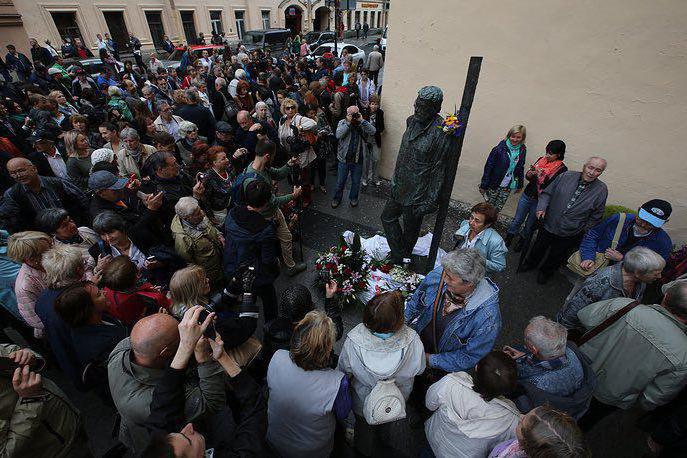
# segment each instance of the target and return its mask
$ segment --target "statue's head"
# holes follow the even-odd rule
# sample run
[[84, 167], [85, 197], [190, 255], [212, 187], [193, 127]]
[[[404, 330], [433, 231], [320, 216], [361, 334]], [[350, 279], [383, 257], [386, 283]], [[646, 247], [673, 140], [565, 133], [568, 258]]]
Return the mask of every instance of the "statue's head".
[[425, 86], [418, 91], [418, 95], [416, 99], [414, 107], [415, 109], [414, 116], [420, 121], [427, 122], [433, 119], [436, 114], [440, 111], [443, 98], [443, 93], [441, 89], [435, 86]]

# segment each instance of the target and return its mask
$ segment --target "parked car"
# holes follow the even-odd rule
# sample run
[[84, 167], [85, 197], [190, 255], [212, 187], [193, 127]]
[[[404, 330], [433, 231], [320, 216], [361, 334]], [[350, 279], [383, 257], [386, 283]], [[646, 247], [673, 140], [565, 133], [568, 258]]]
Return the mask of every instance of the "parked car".
[[[348, 51], [351, 56], [353, 63], [357, 64], [360, 67], [364, 66], [366, 56], [365, 51], [355, 45], [339, 42], [337, 45], [337, 51], [336, 56], [340, 56], [344, 49]], [[314, 59], [328, 52], [333, 52], [334, 48], [334, 42], [329, 42], [320, 45], [314, 49], [309, 57], [310, 59]]]
[[388, 26], [386, 26], [382, 35], [380, 42], [380, 51], [384, 54], [386, 51], [387, 44], [387, 40]]
[[271, 52], [277, 52], [285, 50], [287, 41], [291, 35], [291, 31], [288, 29], [267, 29], [265, 30], [258, 30], [248, 31], [243, 34], [241, 42], [246, 48], [250, 52], [257, 49], [262, 49], [269, 48]]
[[[103, 67], [103, 64], [100, 58], [95, 58], [77, 59], [69, 58], [63, 60], [63, 68], [69, 73], [75, 72], [78, 66], [81, 68], [94, 79], [98, 77]], [[121, 70], [125, 69], [122, 62], [116, 61]]]
[[[167, 69], [178, 68], [180, 64], [181, 58], [186, 48], [182, 46], [183, 47], [176, 47], [167, 59], [161, 59], [161, 61]], [[223, 49], [225, 45], [193, 45], [189, 47], [191, 52], [192, 60], [198, 58], [202, 57], [202, 51], [207, 50], [211, 55], [215, 49]]]
[[304, 38], [305, 40], [312, 49], [322, 44], [329, 42], [333, 42], [335, 38], [335, 33], [331, 31], [311, 31], [306, 34]]

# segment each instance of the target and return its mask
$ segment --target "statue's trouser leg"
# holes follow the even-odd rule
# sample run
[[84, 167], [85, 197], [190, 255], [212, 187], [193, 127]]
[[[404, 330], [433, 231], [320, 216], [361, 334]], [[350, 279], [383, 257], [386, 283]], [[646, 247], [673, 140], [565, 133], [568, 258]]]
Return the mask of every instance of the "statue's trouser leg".
[[400, 218], [403, 213], [403, 206], [392, 199], [388, 199], [381, 215], [381, 219], [384, 230], [391, 252], [392, 261], [397, 262], [401, 262], [404, 255], [404, 241], [402, 229], [400, 223]]
[[403, 209], [404, 235], [404, 248], [405, 246], [404, 256], [409, 258], [417, 241], [422, 225], [422, 216], [418, 217], [414, 211], [415, 207], [411, 206], [404, 206]]

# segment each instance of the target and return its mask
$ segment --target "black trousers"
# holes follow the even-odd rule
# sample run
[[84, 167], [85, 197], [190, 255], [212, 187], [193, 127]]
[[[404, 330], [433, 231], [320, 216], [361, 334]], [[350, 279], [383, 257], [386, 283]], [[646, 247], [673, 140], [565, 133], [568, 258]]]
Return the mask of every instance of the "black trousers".
[[256, 297], [261, 299], [263, 307], [263, 314], [264, 322], [266, 323], [276, 318], [278, 314], [278, 301], [276, 291], [273, 284], [271, 283], [267, 285], [254, 286], [254, 293]]
[[369, 78], [372, 79], [375, 84], [375, 86], [377, 86], [378, 80], [379, 70], [371, 71], [370, 69], [369, 74]]
[[[538, 233], [537, 238], [527, 259], [527, 264], [531, 266], [537, 266], [543, 260], [540, 271], [547, 275], [553, 274], [569, 256], [573, 252], [579, 247], [583, 234], [566, 237], [559, 236], [541, 228]], [[548, 249], [548, 256], [546, 254]]]
[[[409, 258], [420, 233], [422, 222], [422, 217], [417, 217], [414, 211], [415, 207], [411, 206], [404, 206], [392, 199], [388, 199], [381, 215], [382, 222], [385, 234], [391, 250], [392, 261], [398, 263], [402, 262], [402, 258], [406, 257]], [[401, 216], [403, 219], [403, 229], [400, 222]]]

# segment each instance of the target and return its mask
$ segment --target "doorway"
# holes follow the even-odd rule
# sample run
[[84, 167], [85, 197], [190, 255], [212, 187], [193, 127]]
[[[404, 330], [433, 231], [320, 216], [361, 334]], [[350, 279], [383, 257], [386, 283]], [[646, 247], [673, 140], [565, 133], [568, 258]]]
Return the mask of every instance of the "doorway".
[[50, 12], [61, 39], [68, 37], [72, 39], [79, 38], [84, 44], [86, 43], [83, 38], [76, 20], [76, 13], [72, 12]]
[[321, 31], [330, 30], [329, 19], [330, 21], [330, 11], [328, 7], [318, 7], [315, 13], [314, 31]]
[[163, 38], [165, 34], [161, 16], [161, 12], [157, 11], [146, 11], [145, 14], [151, 35], [155, 48], [162, 48]]
[[186, 39], [188, 45], [192, 45], [196, 43], [197, 39], [197, 35], [195, 25], [194, 15], [194, 11], [181, 11], [180, 14], [182, 22], [182, 25]]
[[295, 5], [289, 5], [285, 10], [285, 28], [290, 29], [293, 36], [300, 33], [302, 29], [302, 12], [301, 8]]
[[118, 46], [120, 50], [124, 48], [129, 48], [129, 39], [128, 32], [124, 18], [123, 12], [119, 11], [115, 11], [113, 12], [103, 12], [104, 17], [109, 30], [110, 35], [113, 40]]

